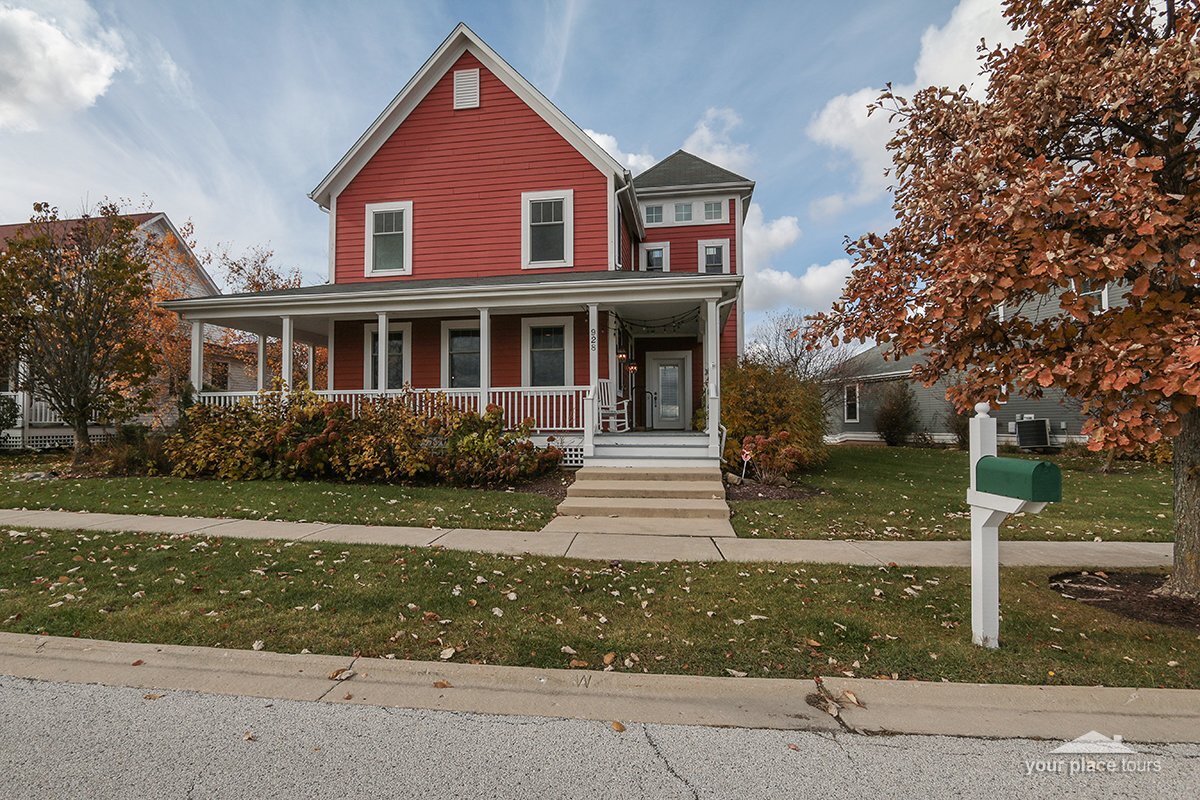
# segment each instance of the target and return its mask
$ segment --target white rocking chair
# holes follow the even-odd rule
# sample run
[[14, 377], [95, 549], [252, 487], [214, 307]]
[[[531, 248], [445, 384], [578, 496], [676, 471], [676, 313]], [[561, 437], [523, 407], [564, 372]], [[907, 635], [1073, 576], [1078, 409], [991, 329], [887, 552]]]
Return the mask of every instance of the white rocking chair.
[[629, 430], [630, 425], [628, 415], [629, 399], [617, 400], [610, 379], [598, 379], [598, 397], [599, 421], [600, 429], [612, 432], [624, 432]]

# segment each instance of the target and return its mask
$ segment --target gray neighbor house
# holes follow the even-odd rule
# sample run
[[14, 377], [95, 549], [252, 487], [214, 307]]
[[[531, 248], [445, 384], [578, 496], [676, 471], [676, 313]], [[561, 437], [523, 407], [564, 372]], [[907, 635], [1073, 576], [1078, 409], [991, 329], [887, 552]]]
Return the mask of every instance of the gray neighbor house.
[[[898, 381], [908, 381], [915, 397], [922, 434], [937, 443], [954, 443], [956, 439], [950, 420], [953, 410], [945, 394], [952, 381], [943, 379], [928, 387], [912, 377], [912, 367], [921, 360], [920, 354], [891, 360], [885, 358], [892, 345], [883, 343], [857, 354], [844, 364], [835, 382], [840, 385], [840, 400], [829, 413], [826, 440], [831, 443], [866, 443], [882, 441], [875, 424], [875, 413], [888, 388]], [[1047, 420], [1051, 445], [1087, 441], [1080, 431], [1086, 419], [1079, 402], [1055, 389], [1047, 389], [1041, 399], [1031, 399], [1015, 394], [993, 414], [998, 420], [999, 441], [1008, 444], [1017, 444], [1017, 421], [1030, 420]], [[1123, 306], [1128, 289], [1124, 284], [1112, 283], [1084, 289], [1082, 295], [1094, 297], [1095, 314]], [[1056, 295], [1034, 302], [1028, 302], [1015, 309], [1002, 306], [998, 313], [1001, 321], [1014, 315], [1031, 316], [1036, 320], [1063, 313]]]

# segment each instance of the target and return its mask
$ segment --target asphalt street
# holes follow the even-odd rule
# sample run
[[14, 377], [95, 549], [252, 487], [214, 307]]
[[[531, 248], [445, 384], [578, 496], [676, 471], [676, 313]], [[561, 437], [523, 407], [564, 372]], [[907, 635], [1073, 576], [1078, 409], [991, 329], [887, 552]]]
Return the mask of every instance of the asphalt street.
[[1161, 771], [1151, 774], [1028, 775], [1027, 762], [1063, 757], [1048, 755], [1060, 742], [907, 736], [864, 736], [684, 726], [629, 724], [623, 732], [601, 722], [396, 709], [44, 682], [0, 676], [0, 798], [184, 797], [195, 798], [328, 797], [364, 796], [458, 798], [719, 798], [1008, 797], [1116, 797], [1195, 798], [1200, 784], [1200, 745], [1135, 746], [1139, 760], [1158, 760]]

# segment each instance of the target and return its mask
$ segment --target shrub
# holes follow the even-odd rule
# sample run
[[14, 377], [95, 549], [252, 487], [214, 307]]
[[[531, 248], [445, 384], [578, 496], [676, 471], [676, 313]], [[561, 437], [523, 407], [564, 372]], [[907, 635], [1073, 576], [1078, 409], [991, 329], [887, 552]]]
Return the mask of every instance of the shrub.
[[759, 481], [763, 483], [774, 484], [785, 483], [787, 476], [795, 472], [803, 457], [803, 451], [792, 445], [790, 434], [786, 431], [781, 431], [772, 436], [745, 436], [742, 441], [742, 451], [751, 456], [750, 464]]
[[229, 407], [197, 405], [187, 410], [180, 432], [169, 438], [167, 448], [175, 476], [242, 480], [271, 478], [393, 482], [436, 480], [461, 485], [486, 485], [530, 477], [558, 465], [562, 453], [555, 448], [538, 449], [529, 438], [529, 425], [505, 432], [501, 410], [492, 406], [483, 416], [455, 409], [442, 394], [418, 398], [408, 393], [362, 403], [356, 416], [346, 403], [327, 402], [305, 389], [284, 397], [265, 393], [255, 405], [244, 403]]
[[737, 364], [724, 368], [721, 373], [722, 399], [721, 421], [729, 431], [725, 456], [731, 463], [740, 463], [740, 446], [747, 437], [775, 437], [785, 431], [788, 435], [786, 440], [792, 463], [788, 472], [809, 468], [824, 462], [828, 453], [823, 441], [824, 419], [819, 387], [799, 377], [786, 367], [765, 364], [754, 360], [744, 360]]
[[945, 414], [945, 423], [949, 431], [954, 435], [956, 445], [959, 450], [969, 450], [969, 428], [970, 414], [959, 412], [953, 404], [949, 404]]
[[884, 391], [879, 405], [874, 416], [876, 430], [888, 446], [901, 446], [907, 443], [912, 435], [921, 429], [915, 396], [909, 383], [904, 380], [897, 380], [888, 385]]
[[89, 465], [108, 474], [123, 476], [138, 476], [168, 474], [170, 470], [170, 462], [164, 450], [165, 437], [162, 433], [153, 431], [145, 425], [129, 424], [118, 427], [112, 440], [95, 448], [89, 459]]
[[0, 396], [0, 430], [3, 430], [15, 427], [19, 416], [19, 406], [14, 398], [6, 394]]

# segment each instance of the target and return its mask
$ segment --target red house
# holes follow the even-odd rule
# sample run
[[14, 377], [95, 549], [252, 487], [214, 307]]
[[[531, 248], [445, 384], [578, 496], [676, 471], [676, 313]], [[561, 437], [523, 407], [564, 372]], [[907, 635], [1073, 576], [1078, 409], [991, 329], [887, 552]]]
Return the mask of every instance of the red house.
[[[721, 444], [718, 370], [742, 351], [742, 223], [755, 184], [681, 150], [635, 178], [467, 27], [460, 24], [309, 196], [329, 215], [329, 284], [272, 292], [183, 299], [170, 304], [199, 331], [206, 323], [282, 338], [287, 363], [293, 341], [328, 349], [329, 381], [322, 394], [355, 403], [383, 392], [409, 391], [415, 402], [438, 391], [466, 409], [498, 404], [512, 422], [533, 418], [537, 432], [565, 449], [568, 464], [715, 465]], [[201, 393], [205, 403], [235, 403], [247, 393]], [[194, 375], [203, 375], [203, 352], [194, 348]], [[283, 364], [284, 379], [293, 380], [291, 363]], [[260, 366], [260, 387], [270, 383]]]

